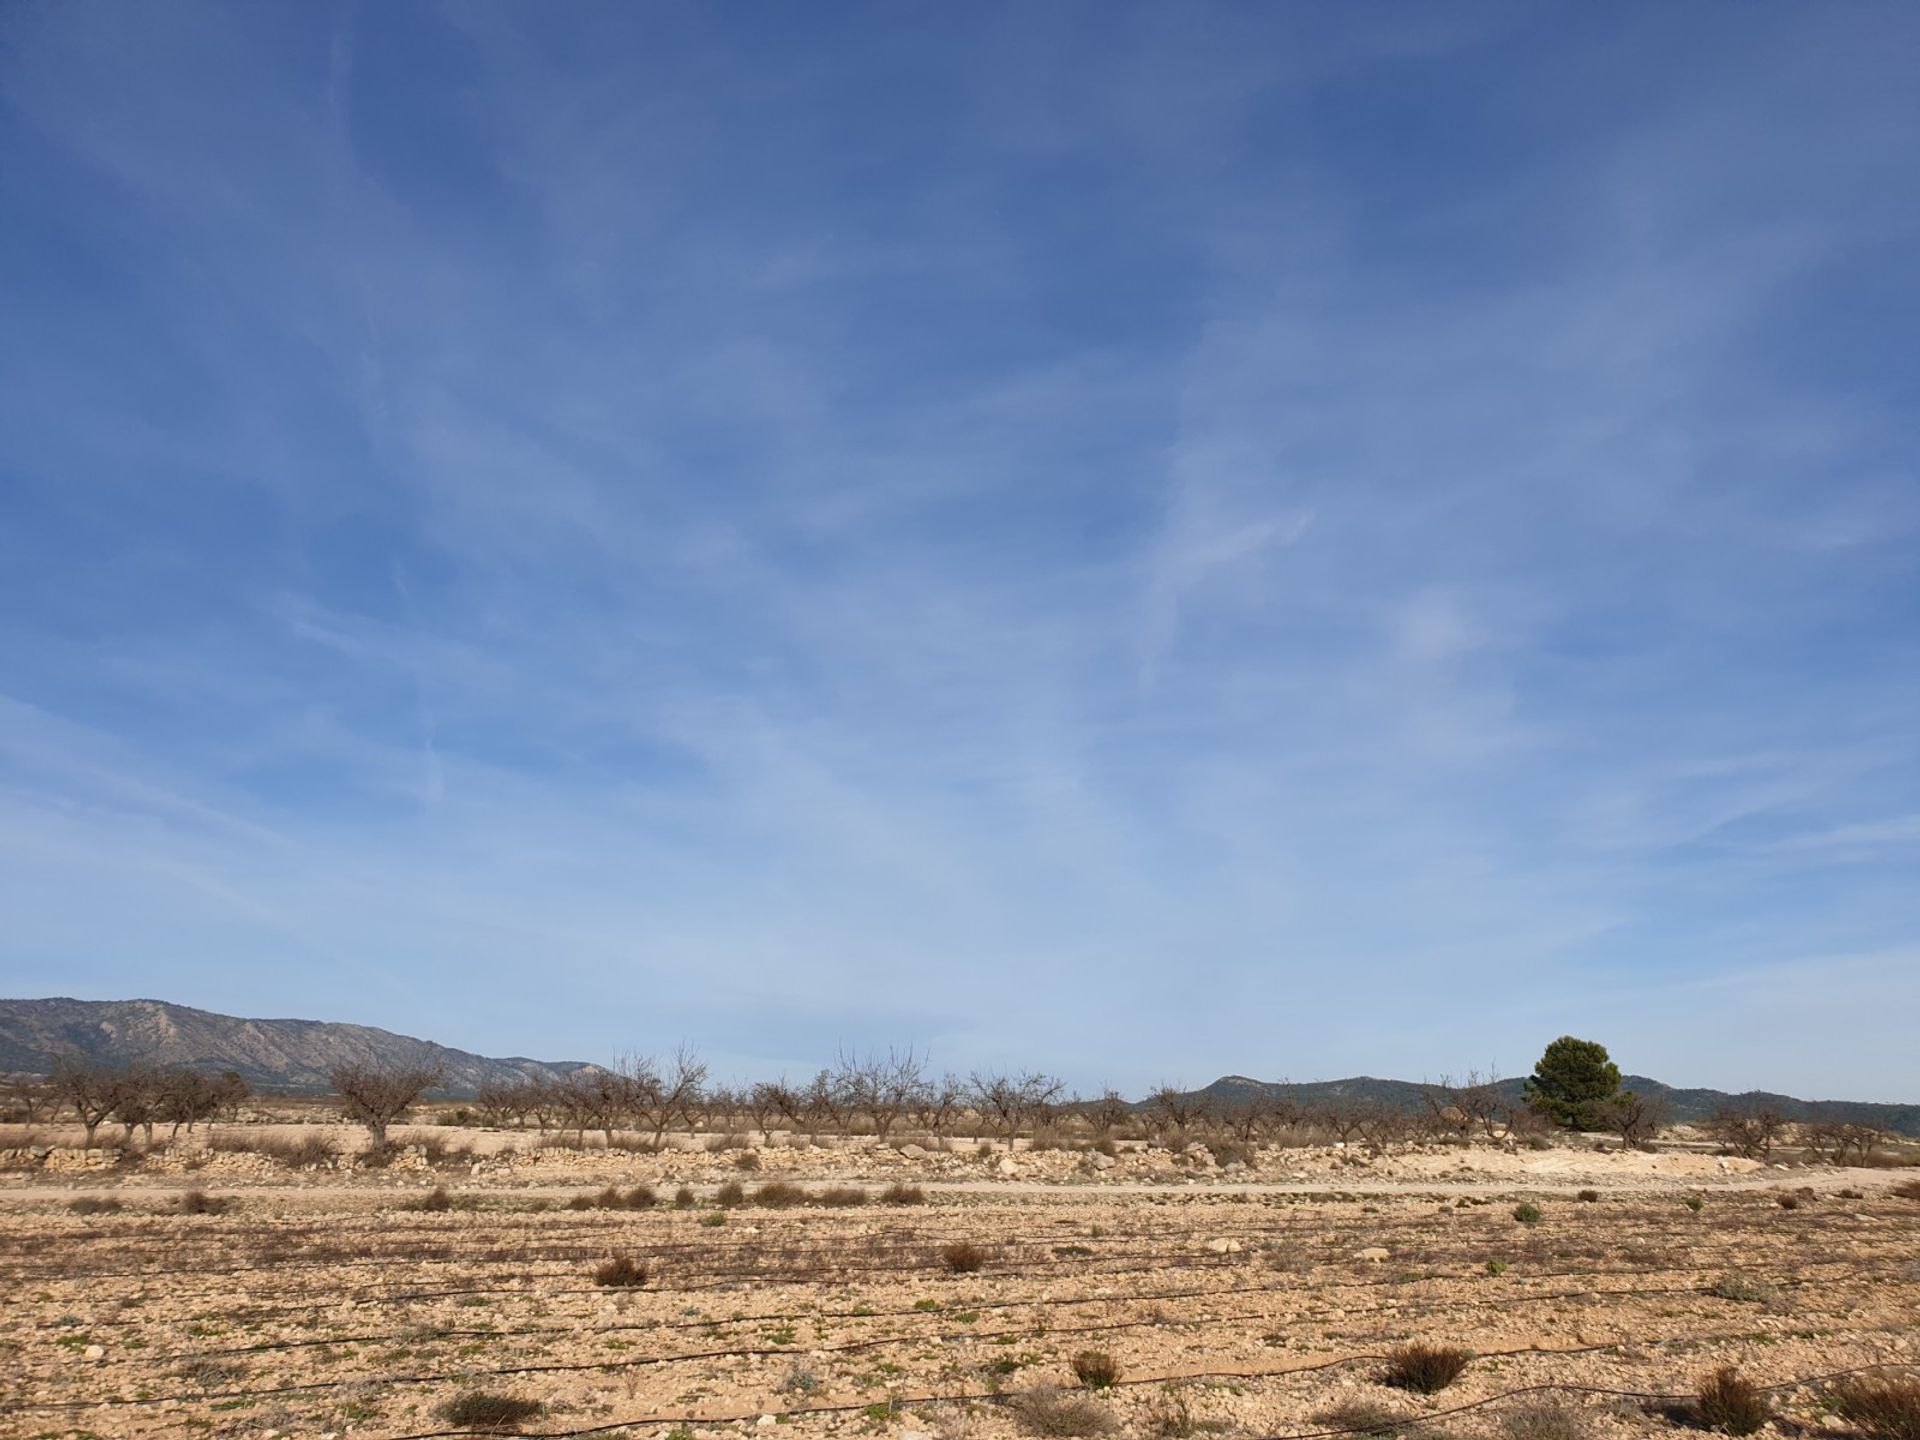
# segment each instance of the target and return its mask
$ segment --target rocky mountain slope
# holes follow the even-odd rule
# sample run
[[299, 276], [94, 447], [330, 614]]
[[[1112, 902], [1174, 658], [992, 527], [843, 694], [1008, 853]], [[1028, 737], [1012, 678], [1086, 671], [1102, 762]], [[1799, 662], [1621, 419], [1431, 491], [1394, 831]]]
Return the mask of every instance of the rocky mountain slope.
[[238, 1072], [257, 1088], [288, 1091], [325, 1090], [330, 1069], [344, 1063], [396, 1066], [430, 1065], [442, 1068], [448, 1093], [466, 1094], [482, 1083], [506, 1083], [529, 1078], [554, 1079], [584, 1067], [580, 1062], [547, 1063], [518, 1057], [495, 1059], [366, 1026], [293, 1019], [243, 1019], [153, 1000], [97, 1001], [54, 998], [0, 1001], [0, 1073], [43, 1074], [63, 1055], [112, 1064], [140, 1063]]

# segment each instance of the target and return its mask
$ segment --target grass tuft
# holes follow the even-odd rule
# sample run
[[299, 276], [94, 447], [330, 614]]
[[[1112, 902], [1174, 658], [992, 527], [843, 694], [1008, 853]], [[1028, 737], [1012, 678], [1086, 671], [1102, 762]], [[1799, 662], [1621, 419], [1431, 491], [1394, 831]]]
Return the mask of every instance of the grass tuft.
[[1733, 1366], [1726, 1364], [1702, 1378], [1694, 1409], [1696, 1420], [1706, 1428], [1733, 1436], [1746, 1436], [1754, 1433], [1768, 1423], [1772, 1415], [1771, 1403], [1763, 1392]]
[[1082, 1387], [1089, 1389], [1106, 1389], [1116, 1384], [1121, 1376], [1121, 1368], [1111, 1355], [1103, 1351], [1089, 1349], [1076, 1354], [1070, 1362], [1073, 1373]]
[[1401, 1345], [1389, 1353], [1387, 1364], [1380, 1377], [1381, 1382], [1393, 1387], [1425, 1395], [1435, 1394], [1454, 1383], [1472, 1360], [1473, 1353], [1465, 1348], [1414, 1341]]
[[645, 1262], [626, 1257], [617, 1257], [600, 1264], [593, 1273], [594, 1284], [608, 1288], [638, 1288], [648, 1283], [649, 1269]]
[[986, 1263], [988, 1252], [982, 1247], [972, 1242], [958, 1241], [946, 1245], [941, 1252], [941, 1260], [950, 1274], [968, 1274], [980, 1271]]
[[540, 1417], [545, 1407], [539, 1402], [516, 1396], [481, 1392], [470, 1392], [442, 1405], [437, 1413], [452, 1425], [485, 1433], [512, 1433], [527, 1421]]
[[1854, 1377], [1841, 1382], [1830, 1391], [1828, 1397], [1836, 1413], [1870, 1440], [1920, 1440], [1920, 1381], [1909, 1378]]
[[1024, 1429], [1030, 1434], [1047, 1437], [1088, 1437], [1108, 1433], [1113, 1427], [1113, 1418], [1106, 1408], [1090, 1398], [1053, 1388], [1041, 1388], [1015, 1394], [1007, 1400], [1008, 1407]]

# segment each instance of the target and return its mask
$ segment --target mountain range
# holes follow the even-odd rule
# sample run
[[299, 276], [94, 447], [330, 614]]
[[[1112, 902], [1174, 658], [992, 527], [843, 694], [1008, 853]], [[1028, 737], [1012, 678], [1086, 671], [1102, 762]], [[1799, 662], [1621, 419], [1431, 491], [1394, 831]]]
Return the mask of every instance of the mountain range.
[[[144, 1064], [239, 1072], [257, 1089], [298, 1093], [325, 1091], [331, 1068], [346, 1063], [381, 1066], [437, 1066], [445, 1075], [444, 1092], [468, 1096], [478, 1085], [531, 1079], [556, 1080], [591, 1065], [575, 1061], [544, 1062], [521, 1057], [491, 1058], [367, 1026], [295, 1019], [243, 1019], [154, 1000], [98, 1001], [51, 998], [0, 1001], [0, 1074], [44, 1074], [63, 1056], [110, 1064]], [[1846, 1101], [1811, 1101], [1765, 1092], [1737, 1095], [1710, 1089], [1673, 1087], [1645, 1076], [1627, 1076], [1624, 1087], [1665, 1099], [1676, 1122], [1700, 1121], [1733, 1101], [1768, 1104], [1793, 1121], [1818, 1117], [1854, 1121], [1920, 1139], [1920, 1106]], [[1235, 1075], [1220, 1078], [1196, 1093], [1226, 1101], [1261, 1092], [1305, 1102], [1333, 1099], [1383, 1101], [1405, 1109], [1423, 1104], [1420, 1083], [1369, 1077], [1302, 1083], [1263, 1081]], [[1499, 1080], [1502, 1095], [1518, 1101], [1524, 1078]]]
[[541, 1062], [521, 1057], [491, 1058], [367, 1026], [294, 1019], [244, 1019], [153, 1000], [99, 1001], [53, 998], [0, 1001], [0, 1073], [45, 1074], [61, 1056], [109, 1064], [140, 1064], [237, 1072], [258, 1090], [311, 1092], [327, 1090], [329, 1072], [339, 1064], [440, 1068], [448, 1094], [467, 1095], [481, 1084], [557, 1079], [588, 1066], [581, 1062]]

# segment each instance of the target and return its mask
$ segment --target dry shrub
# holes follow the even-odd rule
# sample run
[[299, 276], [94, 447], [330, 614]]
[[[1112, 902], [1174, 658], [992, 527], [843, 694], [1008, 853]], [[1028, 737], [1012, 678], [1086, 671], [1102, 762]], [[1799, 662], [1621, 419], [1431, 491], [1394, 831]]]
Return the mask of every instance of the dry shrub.
[[1007, 1402], [1009, 1408], [1025, 1430], [1032, 1434], [1047, 1437], [1086, 1437], [1108, 1433], [1113, 1427], [1113, 1419], [1105, 1407], [1087, 1397], [1053, 1388], [1039, 1388], [1010, 1396]]
[[920, 1186], [895, 1182], [882, 1191], [879, 1198], [881, 1203], [895, 1205], [923, 1204], [926, 1200], [926, 1194]]
[[958, 1241], [946, 1245], [941, 1252], [941, 1259], [949, 1273], [958, 1274], [975, 1273], [982, 1269], [989, 1256], [985, 1248], [972, 1242]]
[[623, 1207], [629, 1210], [643, 1210], [653, 1208], [658, 1202], [657, 1194], [650, 1185], [637, 1185], [628, 1191], [622, 1203]]
[[485, 1433], [511, 1433], [527, 1421], [539, 1417], [545, 1408], [540, 1402], [510, 1395], [470, 1392], [440, 1406], [437, 1413], [452, 1425]]
[[617, 1257], [600, 1264], [592, 1274], [595, 1285], [610, 1288], [637, 1288], [645, 1285], [649, 1277], [649, 1269], [645, 1263], [629, 1257]]
[[116, 1198], [108, 1197], [103, 1198], [83, 1196], [70, 1201], [66, 1207], [69, 1212], [77, 1215], [114, 1214], [121, 1212], [125, 1208], [122, 1201]]
[[1146, 1417], [1148, 1432], [1162, 1440], [1188, 1440], [1197, 1434], [1222, 1432], [1230, 1428], [1227, 1422], [1202, 1418], [1194, 1414], [1185, 1386], [1168, 1385], [1148, 1403]]
[[835, 1208], [850, 1208], [865, 1205], [869, 1199], [867, 1192], [862, 1188], [850, 1186], [834, 1186], [821, 1191], [816, 1197], [817, 1203], [823, 1206]]
[[736, 1207], [745, 1203], [745, 1189], [738, 1181], [728, 1181], [719, 1186], [715, 1193], [715, 1203], [723, 1207]]
[[1596, 1203], [1601, 1199], [1600, 1194], [1597, 1190], [1589, 1188], [1580, 1190], [1577, 1195], [1577, 1199], [1584, 1203]]
[[691, 1208], [696, 1202], [695, 1193], [691, 1187], [683, 1184], [675, 1192], [674, 1203], [676, 1207], [682, 1209]]
[[1523, 1224], [1531, 1224], [1539, 1222], [1542, 1218], [1542, 1212], [1539, 1207], [1530, 1202], [1523, 1202], [1515, 1207], [1512, 1212], [1513, 1218]]
[[453, 1207], [453, 1199], [444, 1186], [436, 1186], [431, 1192], [406, 1206], [405, 1208], [427, 1212], [441, 1212], [450, 1211]]
[[1830, 1391], [1828, 1398], [1836, 1413], [1858, 1431], [1872, 1440], [1920, 1440], [1920, 1380], [1908, 1378], [1853, 1377], [1841, 1382]]
[[1801, 1203], [1800, 1198], [1794, 1194], [1783, 1193], [1776, 1197], [1778, 1206], [1785, 1210], [1797, 1210]]
[[186, 1215], [217, 1215], [223, 1213], [228, 1207], [230, 1202], [224, 1198], [209, 1196], [205, 1191], [194, 1189], [186, 1192], [180, 1197], [179, 1206], [180, 1213]]
[[1586, 1440], [1592, 1429], [1591, 1417], [1580, 1408], [1554, 1400], [1534, 1399], [1515, 1406], [1500, 1417], [1500, 1428], [1505, 1440]]
[[1387, 1364], [1379, 1378], [1386, 1385], [1425, 1395], [1437, 1393], [1451, 1385], [1472, 1361], [1473, 1353], [1465, 1348], [1416, 1341], [1401, 1345], [1389, 1353]]
[[1716, 1279], [1707, 1292], [1719, 1298], [1737, 1302], [1771, 1303], [1777, 1300], [1779, 1295], [1777, 1288], [1768, 1282], [1739, 1272], [1727, 1272]]
[[1106, 1352], [1090, 1349], [1078, 1353], [1071, 1360], [1071, 1368], [1078, 1382], [1084, 1387], [1090, 1389], [1102, 1389], [1109, 1388], [1117, 1383], [1121, 1375], [1121, 1368], [1112, 1356]]
[[1415, 1423], [1411, 1418], [1371, 1401], [1358, 1399], [1342, 1402], [1313, 1415], [1315, 1424], [1327, 1429], [1377, 1436], [1395, 1436], [1407, 1431]]
[[810, 1199], [805, 1189], [798, 1185], [783, 1181], [772, 1181], [760, 1185], [752, 1194], [752, 1204], [770, 1208], [788, 1208], [804, 1204]]
[[209, 1137], [209, 1149], [221, 1153], [256, 1153], [294, 1169], [311, 1168], [327, 1164], [338, 1158], [341, 1152], [337, 1144], [325, 1135], [315, 1134], [294, 1138], [223, 1133]]
[[1694, 1408], [1695, 1417], [1704, 1427], [1732, 1436], [1750, 1435], [1762, 1428], [1772, 1416], [1771, 1403], [1763, 1392], [1733, 1366], [1726, 1364], [1703, 1377]]

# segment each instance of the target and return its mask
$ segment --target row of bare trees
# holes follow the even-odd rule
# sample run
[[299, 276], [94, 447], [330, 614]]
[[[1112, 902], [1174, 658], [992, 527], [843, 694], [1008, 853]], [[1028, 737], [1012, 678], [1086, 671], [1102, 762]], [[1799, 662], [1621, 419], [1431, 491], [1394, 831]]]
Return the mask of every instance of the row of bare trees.
[[1006, 1140], [1053, 1122], [1062, 1108], [1063, 1082], [1036, 1072], [978, 1072], [964, 1080], [952, 1074], [930, 1075], [923, 1055], [911, 1048], [861, 1055], [846, 1052], [805, 1081], [773, 1080], [738, 1088], [707, 1084], [708, 1067], [684, 1046], [662, 1062], [630, 1055], [611, 1068], [587, 1067], [556, 1081], [537, 1080], [480, 1086], [474, 1105], [487, 1124], [601, 1132], [610, 1145], [616, 1131], [644, 1131], [656, 1145], [671, 1127], [726, 1133], [756, 1129], [766, 1139], [779, 1129], [806, 1135], [867, 1133], [885, 1140], [904, 1124], [931, 1136], [945, 1136], [964, 1115]]
[[1817, 1157], [1837, 1164], [1864, 1163], [1888, 1143], [1888, 1136], [1879, 1128], [1861, 1122], [1822, 1116], [1795, 1123], [1777, 1106], [1762, 1099], [1728, 1105], [1715, 1112], [1708, 1123], [1708, 1133], [1725, 1148], [1742, 1157], [1765, 1161], [1777, 1145], [1794, 1142]]
[[156, 1125], [167, 1124], [172, 1135], [223, 1114], [231, 1119], [252, 1091], [242, 1076], [232, 1070], [216, 1076], [186, 1067], [108, 1066], [80, 1060], [61, 1060], [43, 1081], [21, 1081], [8, 1087], [5, 1097], [8, 1111], [31, 1124], [71, 1111], [85, 1130], [87, 1146], [92, 1147], [101, 1126], [110, 1123], [122, 1126], [125, 1141], [139, 1128], [151, 1144]]
[[[803, 1082], [773, 1080], [736, 1088], [708, 1083], [708, 1066], [684, 1045], [662, 1060], [634, 1054], [609, 1067], [584, 1067], [561, 1079], [482, 1085], [473, 1096], [478, 1118], [488, 1125], [599, 1132], [610, 1147], [617, 1133], [641, 1132], [657, 1146], [670, 1129], [723, 1134], [871, 1135], [885, 1140], [903, 1129], [937, 1139], [985, 1133], [1001, 1141], [1144, 1138], [1178, 1149], [1193, 1144], [1284, 1145], [1529, 1138], [1551, 1127], [1492, 1073], [1420, 1086], [1417, 1108], [1369, 1092], [1293, 1095], [1283, 1087], [1222, 1096], [1162, 1085], [1137, 1106], [1112, 1089], [1091, 1098], [1068, 1094], [1062, 1081], [1040, 1072], [995, 1070], [933, 1075], [924, 1054], [912, 1048], [840, 1056]], [[43, 1080], [14, 1082], [0, 1096], [9, 1117], [36, 1123], [70, 1111], [82, 1124], [91, 1147], [102, 1124], [119, 1124], [126, 1139], [165, 1123], [173, 1134], [224, 1113], [231, 1119], [250, 1092], [244, 1078], [231, 1071], [217, 1077], [187, 1068], [113, 1067], [70, 1059]], [[1710, 1136], [1732, 1153], [1763, 1160], [1789, 1142], [1835, 1163], [1866, 1162], [1888, 1139], [1874, 1126], [1825, 1116], [1795, 1123], [1773, 1104], [1756, 1098], [1725, 1106], [1706, 1124]], [[376, 1145], [444, 1076], [435, 1068], [344, 1065], [329, 1075], [345, 1117], [366, 1126]], [[1672, 1118], [1665, 1098], [1625, 1092], [1600, 1105], [1600, 1120], [1630, 1145], [1650, 1140]]]

